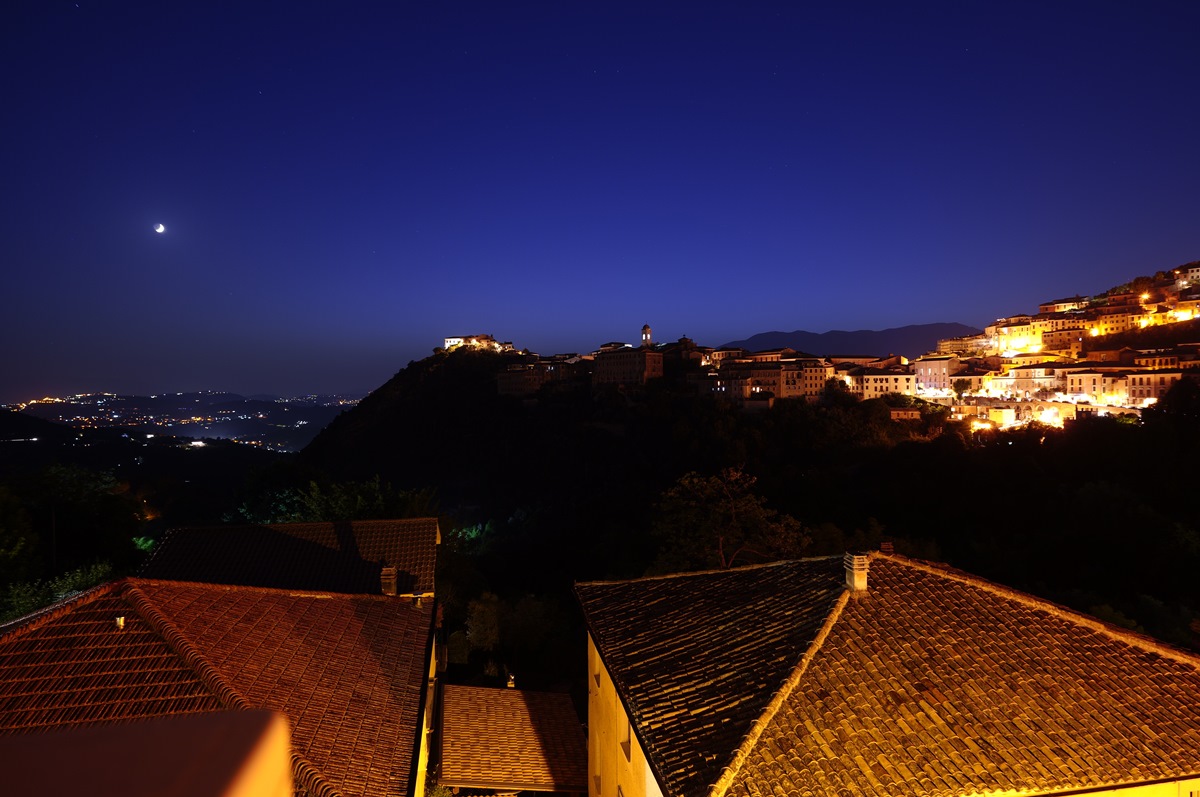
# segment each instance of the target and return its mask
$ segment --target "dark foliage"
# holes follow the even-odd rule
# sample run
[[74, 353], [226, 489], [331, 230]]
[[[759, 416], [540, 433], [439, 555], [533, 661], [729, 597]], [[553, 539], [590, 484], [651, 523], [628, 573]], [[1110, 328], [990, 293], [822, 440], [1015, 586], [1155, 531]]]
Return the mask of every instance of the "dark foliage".
[[1183, 497], [1197, 478], [1195, 425], [1188, 420], [1194, 401], [1181, 389], [1141, 426], [1110, 419], [1082, 421], [1065, 430], [1033, 425], [1009, 432], [975, 434], [946, 418], [945, 409], [922, 404], [922, 421], [893, 422], [887, 408], [912, 402], [901, 397], [861, 402], [837, 394], [821, 404], [779, 400], [770, 411], [748, 413], [672, 384], [655, 384], [638, 391], [559, 391], [530, 403], [496, 395], [493, 375], [506, 364], [501, 355], [455, 353], [412, 364], [354, 410], [337, 419], [300, 457], [304, 467], [347, 481], [379, 476], [402, 489], [435, 488], [453, 552], [445, 558], [448, 628], [465, 621], [466, 605], [486, 590], [510, 607], [527, 594], [567, 605], [572, 581], [636, 576], [682, 552], [663, 550], [663, 543], [682, 547], [678, 533], [654, 534], [657, 511], [685, 473], [706, 480], [731, 467], [757, 479], [753, 493], [770, 509], [800, 521], [809, 554], [832, 553], [893, 539], [899, 551], [940, 559], [1012, 586], [1137, 626], [1177, 643], [1196, 644], [1187, 626], [1200, 606], [1190, 573], [1200, 565], [1195, 519]]

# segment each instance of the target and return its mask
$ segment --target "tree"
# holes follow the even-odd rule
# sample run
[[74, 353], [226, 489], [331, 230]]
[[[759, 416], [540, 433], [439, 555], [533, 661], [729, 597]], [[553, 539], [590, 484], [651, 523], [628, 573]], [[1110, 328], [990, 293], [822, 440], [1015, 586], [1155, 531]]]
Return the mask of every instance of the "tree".
[[964, 378], [954, 379], [952, 383], [952, 388], [958, 401], [961, 401], [965, 393], [970, 389], [971, 385], [970, 381]]
[[312, 522], [423, 517], [436, 515], [436, 501], [433, 489], [398, 490], [376, 476], [361, 482], [334, 482], [323, 485], [311, 480], [305, 489], [285, 489], [270, 493], [254, 501], [243, 503], [237, 511], [237, 521], [254, 523]]
[[809, 536], [796, 519], [766, 507], [764, 498], [752, 492], [757, 479], [737, 468], [727, 468], [714, 476], [702, 476], [695, 472], [688, 472], [660, 496], [652, 532], [660, 541], [660, 552], [655, 569], [663, 572], [715, 568], [725, 569], [752, 561], [770, 561], [800, 556], [808, 545]]
[[1192, 424], [1200, 423], [1200, 383], [1190, 378], [1184, 378], [1173, 384], [1159, 402], [1146, 410], [1142, 415], [1148, 420], [1157, 421], [1163, 418], [1169, 418]]
[[37, 537], [33, 530], [29, 514], [22, 505], [20, 501], [7, 487], [0, 485], [0, 584], [9, 584], [30, 579], [34, 570], [34, 555], [37, 544]]
[[38, 475], [27, 494], [26, 504], [41, 548], [40, 557], [50, 576], [97, 561], [110, 561], [116, 571], [124, 571], [136, 563], [140, 555], [133, 542], [142, 530], [141, 506], [130, 490], [128, 483], [115, 479], [111, 473], [94, 471], [75, 465], [51, 465]]
[[834, 406], [849, 406], [857, 403], [857, 398], [850, 391], [849, 385], [842, 379], [837, 377], [830, 377], [825, 383], [820, 401], [823, 405]]

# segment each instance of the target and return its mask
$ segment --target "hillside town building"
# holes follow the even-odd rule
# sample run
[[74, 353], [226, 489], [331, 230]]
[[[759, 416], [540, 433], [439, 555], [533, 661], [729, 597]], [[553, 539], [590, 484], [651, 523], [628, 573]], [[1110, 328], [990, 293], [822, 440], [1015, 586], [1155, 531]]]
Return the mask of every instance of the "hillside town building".
[[[1113, 292], [1099, 297], [1073, 296], [1040, 304], [1036, 314], [1019, 314], [997, 320], [978, 335], [939, 340], [930, 350], [910, 361], [898, 355], [815, 355], [786, 348], [752, 351], [738, 347], [707, 348], [685, 337], [674, 343], [655, 344], [649, 324], [641, 328], [641, 346], [612, 341], [585, 355], [527, 356], [497, 376], [497, 391], [506, 396], [533, 397], [554, 382], [637, 389], [662, 378], [749, 409], [767, 409], [777, 400], [820, 401], [831, 387], [863, 400], [895, 396], [910, 397], [958, 407], [977, 403], [982, 409], [964, 414], [1016, 423], [1045, 418], [1059, 425], [1069, 418], [1110, 414], [1135, 414], [1161, 400], [1181, 379], [1200, 379], [1200, 344], [1182, 344], [1169, 349], [1105, 350], [1102, 343], [1113, 334], [1191, 320], [1200, 310], [1199, 268], [1188, 264], [1169, 280], [1156, 278], [1149, 290]], [[448, 345], [454, 341], [493, 340], [489, 335], [446, 339]], [[1047, 403], [1079, 405], [1078, 412], [1059, 406], [1047, 409]], [[1040, 411], [1018, 405], [1039, 401]]]

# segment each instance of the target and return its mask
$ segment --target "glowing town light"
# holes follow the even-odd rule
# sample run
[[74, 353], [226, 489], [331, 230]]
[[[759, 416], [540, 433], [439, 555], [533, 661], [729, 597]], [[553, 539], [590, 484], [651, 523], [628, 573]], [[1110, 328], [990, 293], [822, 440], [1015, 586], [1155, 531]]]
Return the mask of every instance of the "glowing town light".
[[1037, 419], [1042, 423], [1059, 427], [1063, 426], [1063, 420], [1057, 408], [1047, 408], [1042, 410]]

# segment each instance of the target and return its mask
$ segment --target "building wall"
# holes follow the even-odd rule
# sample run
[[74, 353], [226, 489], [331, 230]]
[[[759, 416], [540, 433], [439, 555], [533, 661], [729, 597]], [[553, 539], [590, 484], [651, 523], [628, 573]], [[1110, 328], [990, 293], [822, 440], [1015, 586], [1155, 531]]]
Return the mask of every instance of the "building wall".
[[663, 377], [663, 353], [643, 348], [638, 349], [627, 348], [614, 351], [602, 352], [596, 356], [593, 384], [644, 385], [648, 380]]
[[1200, 793], [1200, 778], [1187, 778], [1151, 784], [1142, 784], [1121, 788], [1091, 791], [1087, 792], [1088, 797], [1186, 797]]
[[1183, 377], [1182, 370], [1155, 370], [1143, 372], [1132, 371], [1127, 378], [1127, 390], [1130, 401], [1137, 403], [1143, 402], [1147, 399], [1162, 399], [1173, 385]]
[[869, 374], [851, 375], [851, 392], [863, 399], [879, 398], [891, 394], [899, 394], [909, 396], [916, 395], [916, 375], [909, 373], [890, 372], [881, 374], [877, 373]]
[[662, 791], [649, 766], [633, 731], [624, 707], [589, 635], [588, 642], [588, 751], [589, 797], [662, 797]]
[[962, 370], [959, 361], [956, 357], [933, 357], [929, 358], [921, 358], [913, 362], [912, 366], [915, 373], [917, 388], [922, 391], [945, 390], [951, 390], [952, 376], [958, 370]]
[[[414, 777], [413, 792], [412, 797], [424, 797], [428, 778], [430, 757], [432, 753], [430, 742], [432, 733], [435, 731], [438, 666], [440, 651], [435, 633], [430, 644], [426, 686], [426, 698], [419, 729], [417, 773]], [[441, 541], [439, 529], [438, 543]], [[431, 594], [427, 600], [433, 599]]]

